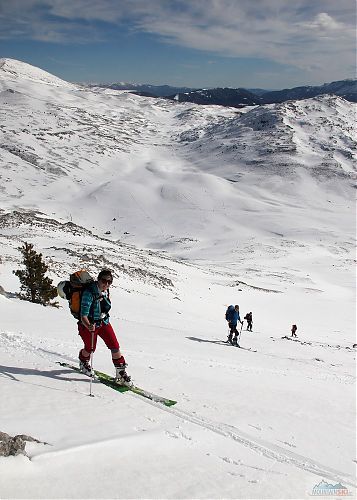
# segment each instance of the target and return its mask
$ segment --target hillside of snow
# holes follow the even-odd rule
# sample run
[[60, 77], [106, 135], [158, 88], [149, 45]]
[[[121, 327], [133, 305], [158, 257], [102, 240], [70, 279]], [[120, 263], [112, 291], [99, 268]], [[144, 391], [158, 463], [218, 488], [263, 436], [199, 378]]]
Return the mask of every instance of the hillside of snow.
[[[354, 185], [355, 173], [355, 104], [331, 96], [241, 109], [178, 103], [132, 95], [124, 91], [87, 89], [58, 81], [54, 76], [19, 61], [5, 59], [0, 67], [0, 309], [0, 385], [3, 404], [0, 416], [0, 432], [30, 435], [44, 443], [27, 443], [27, 456], [0, 457], [0, 498], [309, 498], [318, 483], [340, 484], [355, 495], [355, 237]], [[81, 344], [65, 300], [59, 299], [59, 308], [44, 307], [18, 300], [19, 281], [12, 271], [21, 267], [20, 245], [28, 240], [43, 254], [55, 284], [82, 266], [94, 275], [105, 266], [114, 270], [111, 320], [129, 365], [128, 371], [137, 385], [178, 402], [170, 409], [131, 393], [120, 394], [95, 381], [89, 398], [89, 379], [56, 363], [76, 363]], [[241, 331], [241, 350], [226, 344], [227, 330], [224, 314], [228, 304], [240, 304], [242, 316], [253, 310], [253, 332]], [[96, 369], [113, 374], [109, 352], [100, 341], [93, 360]], [[298, 339], [288, 339], [292, 322], [298, 324]]]
[[27, 81], [59, 87], [63, 87], [69, 89], [75, 89], [74, 85], [59, 78], [39, 68], [33, 66], [24, 62], [8, 58], [0, 58], [0, 71], [1, 79], [5, 78], [10, 81], [22, 81]]

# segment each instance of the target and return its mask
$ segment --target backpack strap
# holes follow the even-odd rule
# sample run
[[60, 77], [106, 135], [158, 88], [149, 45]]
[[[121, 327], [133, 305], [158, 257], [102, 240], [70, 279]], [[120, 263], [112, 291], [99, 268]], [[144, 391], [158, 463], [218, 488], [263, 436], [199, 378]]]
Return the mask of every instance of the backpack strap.
[[98, 300], [99, 302], [100, 295], [97, 291], [97, 286], [95, 282], [91, 282], [84, 288], [89, 291], [90, 291], [91, 295], [92, 295], [93, 299], [88, 315], [88, 319], [93, 321], [90, 322], [94, 322], [94, 310], [95, 304]]

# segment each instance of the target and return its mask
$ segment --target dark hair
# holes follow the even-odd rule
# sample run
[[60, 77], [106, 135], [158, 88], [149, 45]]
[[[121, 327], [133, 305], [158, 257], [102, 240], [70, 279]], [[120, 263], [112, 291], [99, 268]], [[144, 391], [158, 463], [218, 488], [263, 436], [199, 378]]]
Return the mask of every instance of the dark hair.
[[106, 277], [111, 277], [109, 278], [113, 279], [112, 271], [108, 269], [104, 269], [102, 270], [101, 270], [98, 276], [98, 282], [101, 278]]

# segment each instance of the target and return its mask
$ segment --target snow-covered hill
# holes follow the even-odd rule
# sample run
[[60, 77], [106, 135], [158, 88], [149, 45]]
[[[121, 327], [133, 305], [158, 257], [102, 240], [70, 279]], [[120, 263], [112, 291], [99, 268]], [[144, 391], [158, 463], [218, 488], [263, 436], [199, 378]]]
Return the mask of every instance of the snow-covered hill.
[[1, 77], [6, 79], [9, 81], [28, 80], [33, 82], [71, 89], [75, 88], [74, 85], [59, 78], [39, 68], [33, 66], [24, 62], [8, 58], [0, 58], [0, 73]]
[[320, 86], [303, 86], [287, 89], [267, 92], [263, 92], [261, 95], [265, 102], [270, 103], [283, 102], [289, 100], [293, 100], [304, 99], [318, 96], [319, 95], [325, 95], [330, 94], [339, 96], [352, 102], [357, 102], [357, 79], [346, 79], [323, 84]]
[[[11, 498], [299, 498], [311, 496], [314, 486], [325, 480], [354, 490], [355, 384], [354, 362], [355, 304], [354, 246], [355, 242], [354, 183], [355, 165], [354, 104], [331, 96], [240, 110], [146, 98], [121, 91], [77, 87], [23, 63], [6, 59], [0, 70], [0, 285], [6, 290], [0, 297], [0, 383], [3, 405], [0, 420], [0, 432], [31, 435], [50, 445], [27, 444], [29, 457], [0, 458], [0, 497]], [[22, 302], [14, 296], [20, 285], [12, 272], [21, 265], [18, 247], [26, 240], [43, 254], [55, 282], [82, 266], [94, 273], [106, 265], [114, 270], [112, 322], [128, 361], [130, 373], [138, 385], [179, 401], [171, 410], [94, 383], [95, 398], [88, 398], [88, 380], [55, 364], [58, 360], [76, 362], [79, 346], [75, 323], [62, 300], [59, 310]], [[231, 303], [239, 303], [243, 314], [253, 310], [254, 333], [242, 332], [241, 346], [258, 351], [239, 350], [223, 343], [226, 337], [225, 308]], [[110, 356], [102, 343], [95, 354], [95, 367], [111, 373]], [[297, 322], [299, 338], [295, 341], [283, 338]]]
[[[113, 303], [112, 323], [117, 331], [133, 377], [139, 386], [179, 402], [169, 409], [129, 393], [119, 394], [97, 383], [93, 385], [94, 398], [89, 398], [89, 380], [55, 363], [62, 361], [76, 364], [79, 344], [75, 323], [62, 300], [60, 309], [46, 308], [0, 295], [1, 326], [0, 331], [0, 381], [3, 404], [0, 419], [0, 428], [11, 435], [26, 434], [48, 444], [27, 443], [28, 460], [23, 456], [0, 458], [0, 491], [5, 498], [260, 498], [306, 498], [323, 478], [354, 492], [354, 349], [350, 346], [349, 318], [341, 314], [336, 324], [335, 304], [341, 305], [341, 289], [335, 288], [333, 301], [322, 291], [292, 287], [285, 293], [236, 281], [236, 276], [176, 261], [155, 253], [108, 241], [70, 223], [64, 224], [38, 214], [21, 212], [1, 216], [0, 223], [2, 265], [1, 281], [9, 291], [17, 288], [15, 277], [10, 277], [7, 271], [20, 266], [17, 248], [21, 241], [32, 241], [43, 253], [52, 270], [52, 277], [64, 277], [75, 268], [84, 266], [92, 272], [109, 264], [116, 272], [111, 296]], [[240, 350], [223, 343], [226, 333], [223, 317], [227, 300], [239, 301], [242, 311], [254, 310], [254, 333], [242, 332]], [[97, 369], [112, 373], [109, 353], [101, 342], [95, 354], [94, 363]], [[299, 324], [299, 337], [296, 341], [280, 338], [289, 332], [291, 317]], [[16, 481], [20, 472], [27, 482]], [[282, 268], [281, 285], [286, 280]]]
[[203, 105], [219, 105], [240, 108], [250, 105], [260, 104], [264, 103], [263, 99], [257, 95], [252, 93], [248, 90], [243, 88], [231, 89], [233, 88], [216, 88], [212, 89], [201, 89], [188, 91], [184, 91], [172, 93], [173, 94], [167, 97], [178, 102], [188, 102]]

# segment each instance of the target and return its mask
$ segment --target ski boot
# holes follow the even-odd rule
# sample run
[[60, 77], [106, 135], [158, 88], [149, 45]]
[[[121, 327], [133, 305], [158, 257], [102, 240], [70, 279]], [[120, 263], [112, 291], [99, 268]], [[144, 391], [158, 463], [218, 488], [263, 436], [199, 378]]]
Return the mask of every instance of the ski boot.
[[132, 386], [131, 377], [127, 374], [125, 369], [127, 365], [124, 363], [122, 363], [114, 368], [116, 368], [115, 382], [119, 384], [120, 385]]
[[237, 337], [234, 337], [233, 340], [232, 345], [238, 347], [240, 347], [238, 343]]
[[82, 373], [89, 377], [93, 377], [94, 379], [95, 375], [94, 371], [91, 367], [88, 361], [86, 360], [84, 361], [80, 359], [79, 362], [79, 368]]
[[227, 343], [233, 344], [232, 343], [232, 335], [229, 335], [227, 339]]

